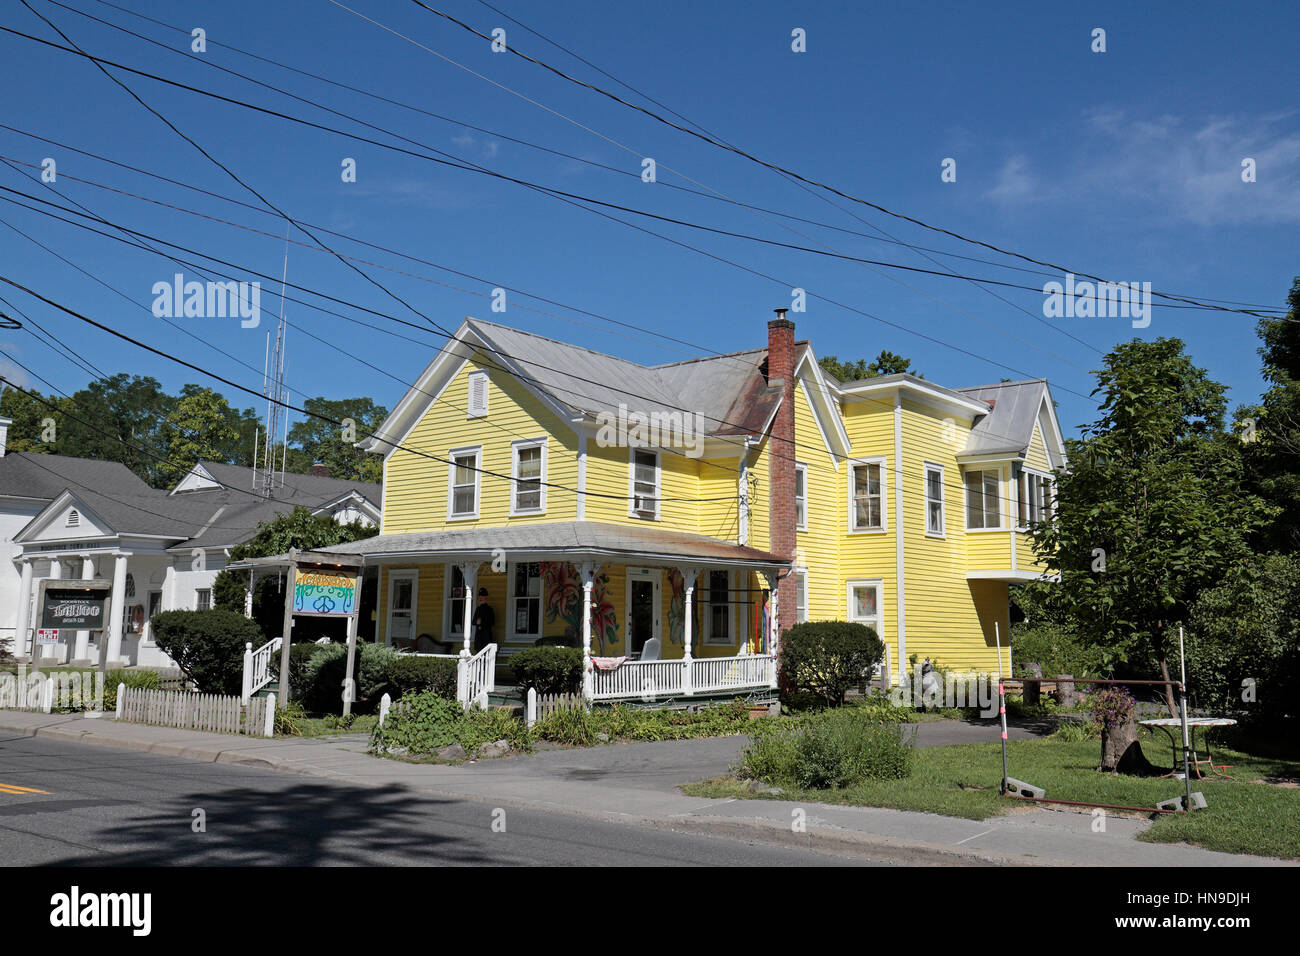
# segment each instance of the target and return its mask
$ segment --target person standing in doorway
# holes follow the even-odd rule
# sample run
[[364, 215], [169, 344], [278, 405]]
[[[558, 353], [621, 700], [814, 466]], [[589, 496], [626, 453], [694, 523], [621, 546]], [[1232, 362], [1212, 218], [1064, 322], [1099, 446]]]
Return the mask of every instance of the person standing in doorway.
[[493, 609], [488, 603], [488, 592], [486, 588], [481, 587], [478, 592], [478, 604], [472, 616], [473, 640], [473, 646], [475, 654], [479, 652], [492, 642], [492, 633], [495, 623], [495, 615]]

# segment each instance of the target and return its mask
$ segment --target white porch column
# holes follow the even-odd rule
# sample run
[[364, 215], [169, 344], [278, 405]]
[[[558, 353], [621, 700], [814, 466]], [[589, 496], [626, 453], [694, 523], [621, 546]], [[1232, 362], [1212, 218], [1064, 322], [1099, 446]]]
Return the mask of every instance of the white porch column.
[[[76, 637], [71, 660], [79, 661], [88, 659], [90, 631], [85, 629], [76, 631]], [[81, 580], [92, 580], [96, 574], [92, 557], [88, 554], [80, 555], [82, 563], [81, 574]]]
[[254, 569], [250, 568], [244, 600], [244, 616], [251, 619], [253, 615], [253, 591], [255, 582], [254, 575]]
[[[31, 598], [33, 569], [31, 559], [21, 558], [20, 584], [17, 597], [18, 601], [13, 650], [14, 657], [23, 656], [26, 652], [26, 641], [29, 624], [29, 613]], [[32, 652], [34, 658], [35, 644], [33, 639]]]
[[124, 606], [128, 558], [127, 554], [117, 553], [115, 557], [110, 616], [107, 638], [107, 662], [111, 667], [120, 664]]
[[693, 627], [693, 605], [695, 588], [698, 579], [699, 569], [695, 567], [683, 567], [679, 569], [683, 577], [684, 592], [683, 659], [683, 677], [682, 686], [684, 694], [689, 695], [693, 693], [693, 673], [692, 647], [694, 638]]
[[[32, 657], [34, 661], [50, 656], [57, 652], [57, 645], [53, 647], [43, 647], [37, 644], [36, 628], [33, 628], [32, 647]], [[59, 581], [62, 577], [62, 567], [61, 558], [53, 557], [50, 562], [50, 570], [49, 579]]]
[[[769, 596], [768, 609], [768, 652], [776, 659], [779, 654], [779, 626], [778, 622], [779, 578], [778, 573], [764, 571], [763, 575], [768, 585]], [[779, 661], [774, 660], [770, 685], [774, 690], [778, 685], [778, 679]]]
[[584, 562], [579, 567], [583, 588], [582, 675], [582, 689], [584, 700], [591, 701], [594, 696], [594, 685], [593, 666], [591, 662], [591, 639], [592, 603], [594, 580], [600, 566], [593, 562]]
[[477, 598], [477, 574], [480, 562], [463, 562], [458, 565], [462, 575], [465, 592], [465, 596], [463, 608], [463, 646], [460, 657], [465, 658], [471, 657], [471, 636], [472, 620]]

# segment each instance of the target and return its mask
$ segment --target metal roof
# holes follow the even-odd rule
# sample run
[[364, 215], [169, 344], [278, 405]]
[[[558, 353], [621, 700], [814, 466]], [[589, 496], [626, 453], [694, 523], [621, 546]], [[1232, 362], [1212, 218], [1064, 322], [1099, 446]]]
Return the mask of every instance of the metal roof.
[[986, 455], [1004, 453], [1022, 454], [1030, 444], [1047, 389], [1045, 378], [961, 388], [956, 391], [985, 402], [992, 406], [988, 414], [979, 419], [972, 427], [967, 444], [959, 456]]
[[425, 557], [451, 560], [459, 556], [470, 558], [502, 551], [513, 557], [571, 556], [610, 556], [641, 560], [662, 559], [678, 563], [750, 565], [757, 567], [786, 568], [791, 563], [768, 552], [711, 537], [656, 528], [585, 521], [521, 524], [502, 527], [461, 529], [382, 535], [320, 549], [324, 553], [362, 554], [369, 559], [384, 557], [400, 558]]

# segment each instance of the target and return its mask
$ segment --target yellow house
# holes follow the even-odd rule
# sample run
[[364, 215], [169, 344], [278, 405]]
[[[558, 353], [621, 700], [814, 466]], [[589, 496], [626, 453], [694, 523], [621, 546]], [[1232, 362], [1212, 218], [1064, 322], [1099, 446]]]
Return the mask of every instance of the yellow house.
[[961, 670], [996, 671], [995, 626], [1007, 642], [1009, 584], [1041, 575], [1023, 528], [1050, 510], [1054, 470], [1066, 466], [1062, 437], [1046, 380], [949, 389], [906, 374], [849, 382], [836, 382], [820, 368], [811, 345], [794, 339], [794, 324], [779, 309], [763, 348], [651, 367], [489, 322], [467, 318], [364, 448], [385, 456], [381, 534], [333, 549], [358, 554], [380, 573], [376, 640], [420, 652], [504, 656], [541, 642], [584, 647], [586, 695], [593, 699], [763, 692], [775, 688], [780, 634], [799, 620], [848, 619], [873, 626], [889, 648], [889, 677], [899, 681], [912, 654]]

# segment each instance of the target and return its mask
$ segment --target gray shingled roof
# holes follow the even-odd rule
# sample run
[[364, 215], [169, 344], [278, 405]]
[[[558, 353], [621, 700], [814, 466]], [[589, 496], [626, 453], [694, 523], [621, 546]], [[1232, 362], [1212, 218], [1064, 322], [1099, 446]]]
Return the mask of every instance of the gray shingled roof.
[[85, 489], [116, 495], [153, 494], [153, 489], [121, 463], [57, 455], [11, 451], [0, 457], [0, 495], [52, 500], [69, 487], [74, 491]]
[[780, 396], [768, 391], [765, 375], [766, 348], [651, 367], [495, 323], [469, 317], [465, 324], [522, 371], [528, 385], [543, 390], [567, 409], [589, 416], [618, 409], [620, 403], [647, 414], [670, 414], [686, 408], [704, 415], [706, 434], [754, 433], [762, 428]]
[[[377, 507], [382, 507], [382, 484], [304, 474], [284, 473], [283, 486], [275, 489], [274, 498], [310, 508], [338, 498], [353, 489]], [[254, 491], [254, 470], [249, 467], [225, 464], [204, 460], [198, 462], [217, 481], [226, 488], [247, 491]], [[185, 495], [205, 492], [184, 492]]]
[[570, 552], [621, 555], [636, 557], [658, 556], [676, 560], [730, 561], [766, 565], [785, 566], [789, 563], [767, 552], [710, 537], [655, 528], [584, 521], [575, 521], [383, 535], [321, 549], [326, 552], [361, 554], [368, 557], [397, 556], [420, 553], [444, 554], [449, 559], [460, 554], [485, 554], [500, 549], [516, 553]]
[[961, 388], [956, 390], [964, 395], [981, 400], [992, 405], [992, 410], [973, 426], [966, 446], [960, 455], [984, 455], [1006, 453], [1021, 454], [1030, 444], [1047, 386], [1046, 379], [1030, 380]]
[[151, 487], [120, 463], [73, 457], [10, 451], [0, 459], [0, 495], [52, 501], [66, 490], [118, 533], [166, 536], [181, 539], [174, 549], [228, 547], [245, 541], [253, 535], [260, 524], [299, 505], [312, 510], [354, 489], [381, 508], [383, 487], [377, 484], [293, 474], [285, 475], [285, 485], [276, 499], [256, 499], [250, 493], [252, 469], [207, 462], [202, 463], [213, 477], [231, 490], [212, 489], [173, 495]]

